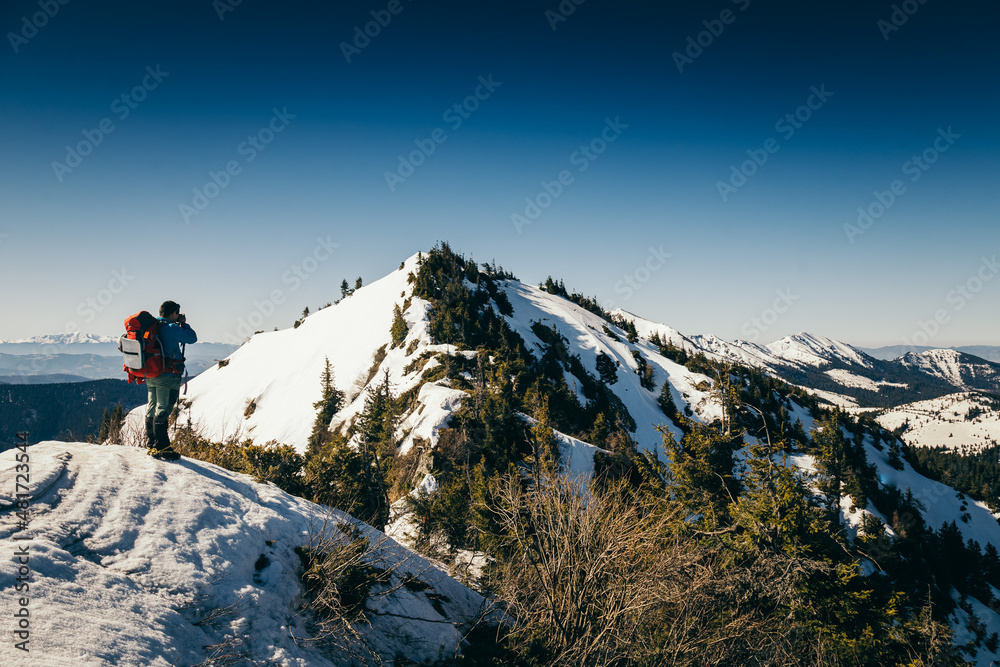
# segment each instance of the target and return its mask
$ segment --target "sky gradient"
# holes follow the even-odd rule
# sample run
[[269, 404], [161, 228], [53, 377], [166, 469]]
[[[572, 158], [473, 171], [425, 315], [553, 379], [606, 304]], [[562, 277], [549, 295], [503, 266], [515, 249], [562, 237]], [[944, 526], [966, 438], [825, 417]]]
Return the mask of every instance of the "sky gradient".
[[808, 3], [721, 0], [676, 8], [671, 3], [585, 2], [302, 2], [212, 0], [146, 3], [12, 0], [0, 8], [0, 113], [7, 123], [0, 137], [0, 340], [72, 330], [117, 335], [127, 314], [176, 299], [204, 340], [232, 340], [247, 320], [266, 330], [289, 327], [302, 311], [338, 299], [341, 279], [373, 281], [442, 239], [476, 261], [495, 261], [531, 284], [551, 275], [575, 290], [680, 330], [765, 343], [802, 330], [863, 346], [1000, 344], [998, 203], [1000, 90], [996, 2]]

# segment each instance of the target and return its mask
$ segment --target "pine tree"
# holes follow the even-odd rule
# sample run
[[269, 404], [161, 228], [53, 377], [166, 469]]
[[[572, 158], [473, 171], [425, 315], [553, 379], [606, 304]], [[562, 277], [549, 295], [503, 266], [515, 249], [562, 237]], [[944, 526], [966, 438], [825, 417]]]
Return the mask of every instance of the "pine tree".
[[110, 411], [104, 410], [98, 437], [98, 442], [116, 445], [121, 445], [121, 431], [124, 424], [125, 416], [125, 412], [120, 402]]
[[403, 343], [408, 332], [408, 327], [404, 319], [400, 305], [394, 305], [393, 318], [390, 332], [392, 337], [392, 347], [397, 347]]
[[369, 388], [364, 409], [355, 422], [354, 429], [359, 442], [358, 452], [361, 458], [365, 497], [365, 505], [373, 515], [372, 525], [381, 529], [388, 523], [389, 513], [388, 485], [386, 481], [391, 476], [396, 448], [395, 433], [397, 417], [387, 369], [382, 380], [377, 386]]
[[599, 412], [595, 419], [589, 435], [589, 442], [597, 447], [605, 448], [609, 437], [611, 433], [611, 428], [603, 412]]
[[895, 437], [891, 437], [889, 445], [888, 463], [894, 468], [898, 470], [903, 470], [904, 466], [901, 456], [899, 439]]
[[699, 523], [710, 531], [729, 524], [728, 510], [730, 502], [736, 495], [738, 484], [733, 478], [732, 442], [713, 428], [692, 422], [690, 431], [678, 442], [666, 427], [659, 427], [663, 440], [663, 450], [670, 462], [668, 483], [672, 494], [690, 514], [700, 516]]
[[816, 509], [811, 502], [812, 495], [782, 456], [782, 460], [776, 463], [773, 459], [775, 452], [771, 445], [759, 442], [748, 447], [746, 459], [747, 470], [742, 480], [744, 491], [733, 510], [735, 522], [745, 530], [741, 538], [751, 541], [756, 547], [773, 552], [783, 552], [790, 556], [803, 555], [822, 529]]
[[548, 397], [544, 396], [535, 412], [536, 424], [531, 428], [533, 445], [533, 453], [529, 460], [537, 482], [541, 476], [553, 473], [557, 471], [560, 456], [558, 442], [551, 426], [550, 421]]
[[677, 419], [678, 413], [677, 408], [672, 396], [671, 385], [669, 380], [665, 380], [658, 398], [658, 403], [665, 415], [673, 420]]
[[738, 409], [742, 402], [739, 393], [739, 384], [732, 382], [732, 368], [727, 364], [720, 372], [716, 371], [718, 379], [711, 393], [712, 397], [719, 402], [722, 409], [722, 426], [724, 434], [728, 437], [732, 436]]
[[369, 493], [368, 482], [370, 466], [358, 450], [351, 448], [343, 434], [335, 432], [318, 447], [307, 454], [305, 469], [305, 481], [312, 493], [312, 501], [339, 509], [376, 527], [384, 526], [387, 515], [380, 502]]
[[651, 391], [655, 388], [654, 379], [654, 373], [653, 368], [646, 360], [638, 350], [633, 350], [632, 355], [637, 364], [637, 368], [636, 372], [639, 377], [641, 386], [646, 389]]
[[334, 415], [341, 409], [345, 398], [344, 393], [335, 387], [334, 372], [327, 356], [325, 358], [324, 370], [321, 375], [321, 399], [312, 405], [318, 411], [314, 422], [313, 429], [308, 442], [308, 451], [312, 452], [317, 450], [325, 442], [329, 439], [329, 427]]
[[342, 298], [345, 298], [351, 294], [351, 291], [347, 280], [345, 277], [342, 281], [340, 288], [341, 290]]
[[596, 368], [602, 381], [609, 385], [614, 385], [617, 381], [617, 371], [615, 362], [606, 354], [602, 351], [598, 355], [596, 363]]
[[356, 278], [354, 289], [356, 290], [361, 288], [362, 286], [362, 279], [360, 276]]
[[840, 426], [839, 411], [835, 411], [832, 415], [818, 424], [818, 428], [813, 433], [813, 443], [817, 450], [817, 463], [821, 474], [818, 486], [826, 498], [826, 505], [830, 527], [833, 532], [838, 532], [840, 525], [840, 500], [842, 496], [842, 485], [847, 474], [847, 461], [846, 444]]

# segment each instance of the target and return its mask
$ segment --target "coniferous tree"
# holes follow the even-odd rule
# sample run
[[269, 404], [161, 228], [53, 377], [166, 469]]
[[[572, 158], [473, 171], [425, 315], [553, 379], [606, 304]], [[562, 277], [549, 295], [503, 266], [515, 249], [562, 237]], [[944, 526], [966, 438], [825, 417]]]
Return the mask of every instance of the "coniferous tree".
[[345, 399], [344, 393], [335, 387], [334, 372], [327, 356], [325, 358], [324, 370], [321, 375], [321, 398], [312, 405], [318, 411], [314, 422], [313, 429], [308, 442], [308, 451], [315, 451], [329, 438], [329, 427], [333, 417], [341, 408]]
[[121, 404], [119, 403], [109, 411], [105, 410], [102, 415], [102, 419], [98, 437], [98, 442], [116, 445], [121, 445], [121, 433], [125, 418], [125, 412]]
[[392, 346], [396, 347], [402, 344], [405, 339], [408, 332], [408, 327], [403, 317], [401, 307], [398, 304], [394, 305], [393, 319], [390, 331], [393, 341]]
[[901, 457], [899, 439], [895, 437], [891, 437], [889, 444], [889, 451], [888, 462], [894, 469], [903, 470], [904, 466]]
[[354, 289], [356, 290], [361, 288], [362, 286], [362, 279], [360, 276], [356, 278]]
[[590, 437], [589, 442], [597, 447], [605, 448], [609, 437], [611, 433], [611, 427], [606, 418], [603, 412], [599, 412], [596, 417], [590, 432]]
[[678, 416], [678, 411], [672, 395], [670, 380], [665, 380], [658, 398], [658, 403], [665, 415], [675, 421]]
[[354, 426], [359, 442], [358, 452], [362, 461], [362, 474], [366, 496], [365, 502], [373, 517], [373, 525], [381, 529], [388, 523], [389, 513], [388, 485], [386, 481], [392, 471], [396, 447], [395, 432], [397, 417], [394, 404], [394, 399], [386, 370], [382, 381], [376, 387], [369, 387], [364, 409], [357, 419]]
[[826, 506], [831, 529], [836, 533], [840, 525], [840, 500], [842, 496], [842, 485], [847, 475], [847, 461], [846, 444], [840, 426], [839, 411], [835, 411], [831, 416], [818, 424], [818, 428], [813, 433], [813, 443], [817, 450], [817, 463], [821, 473], [819, 488], [826, 498]]
[[339, 509], [375, 527], [383, 527], [385, 514], [381, 501], [370, 493], [368, 482], [370, 466], [360, 452], [349, 445], [347, 440], [340, 432], [333, 432], [326, 440], [307, 455], [305, 467], [305, 480], [312, 493], [312, 501]]
[[345, 298], [351, 294], [351, 291], [347, 280], [345, 277], [342, 281], [340, 289], [341, 289], [342, 298]]
[[606, 354], [602, 351], [598, 355], [596, 363], [596, 368], [602, 381], [608, 385], [614, 385], [617, 381], [617, 371], [615, 362]]

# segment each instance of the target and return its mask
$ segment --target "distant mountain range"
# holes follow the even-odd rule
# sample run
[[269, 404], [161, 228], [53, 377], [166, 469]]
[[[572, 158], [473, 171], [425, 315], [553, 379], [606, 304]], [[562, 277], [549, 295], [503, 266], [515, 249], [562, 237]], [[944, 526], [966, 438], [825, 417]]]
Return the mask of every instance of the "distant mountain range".
[[8, 344], [21, 345], [57, 345], [80, 344], [103, 344], [112, 343], [117, 344], [117, 338], [110, 336], [102, 336], [94, 334], [77, 332], [72, 333], [43, 335], [11, 340], [6, 340], [0, 341], [0, 345]]
[[[876, 348], [870, 348], [858, 347], [858, 349], [875, 358], [885, 360], [895, 359], [909, 353], [920, 353], [935, 349], [942, 349], [929, 347], [896, 345]], [[948, 348], [944, 348], [976, 356], [989, 361], [1000, 363], [1000, 346], [974, 345]]]
[[763, 369], [828, 401], [846, 407], [892, 407], [962, 391], [983, 391], [1000, 394], [1000, 364], [963, 352], [931, 349], [907, 353], [898, 358], [879, 359], [859, 348], [828, 338], [807, 333], [795, 334], [766, 345], [742, 341], [728, 342], [711, 335], [685, 336], [671, 327], [646, 320], [626, 311], [618, 310], [614, 315], [634, 322], [639, 336], [648, 339], [655, 335], [690, 353], [701, 352], [710, 358]]
[[[0, 383], [35, 384], [46, 382], [70, 382], [101, 379], [124, 379], [117, 338], [82, 333], [48, 335], [5, 341], [0, 341]], [[187, 350], [188, 370], [193, 377], [232, 353], [238, 346], [224, 343], [198, 342]]]

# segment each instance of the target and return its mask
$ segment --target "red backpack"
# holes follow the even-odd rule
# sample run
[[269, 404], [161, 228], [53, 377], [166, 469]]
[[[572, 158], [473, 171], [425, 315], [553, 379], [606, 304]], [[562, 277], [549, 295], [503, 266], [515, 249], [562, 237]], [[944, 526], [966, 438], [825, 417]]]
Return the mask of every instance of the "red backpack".
[[127, 374], [129, 383], [143, 384], [149, 378], [156, 377], [166, 372], [181, 372], [180, 366], [183, 362], [165, 358], [162, 352], [162, 346], [158, 336], [159, 320], [147, 311], [142, 311], [125, 319], [126, 333], [119, 338], [119, 349], [124, 355], [123, 369]]

